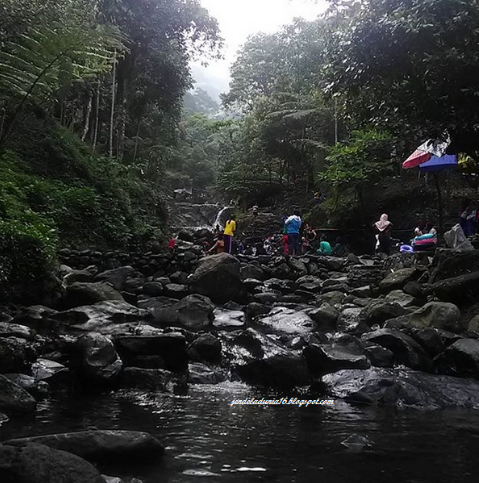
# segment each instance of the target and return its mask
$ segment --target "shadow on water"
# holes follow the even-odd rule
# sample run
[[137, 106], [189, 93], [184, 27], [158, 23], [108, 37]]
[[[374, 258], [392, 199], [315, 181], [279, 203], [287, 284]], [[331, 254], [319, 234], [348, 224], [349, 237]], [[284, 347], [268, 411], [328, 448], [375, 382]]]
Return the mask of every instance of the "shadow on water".
[[[120, 392], [82, 399], [57, 395], [42, 403], [34, 419], [12, 421], [0, 427], [0, 439], [5, 440], [9, 438], [88, 429], [124, 429], [148, 431], [165, 443], [167, 451], [163, 458], [148, 465], [129, 462], [121, 469], [100, 468], [107, 474], [140, 477], [147, 483], [207, 481], [212, 482], [316, 482], [349, 483], [405, 481], [412, 483], [448, 483], [477, 481], [476, 447], [479, 440], [479, 413], [470, 410], [422, 412], [354, 407], [339, 401], [332, 407], [298, 408], [294, 406], [230, 406], [231, 400], [269, 396], [241, 384], [225, 383], [217, 386], [191, 386], [188, 396]], [[341, 443], [353, 435], [352, 440], [367, 441], [368, 445], [347, 447]]]

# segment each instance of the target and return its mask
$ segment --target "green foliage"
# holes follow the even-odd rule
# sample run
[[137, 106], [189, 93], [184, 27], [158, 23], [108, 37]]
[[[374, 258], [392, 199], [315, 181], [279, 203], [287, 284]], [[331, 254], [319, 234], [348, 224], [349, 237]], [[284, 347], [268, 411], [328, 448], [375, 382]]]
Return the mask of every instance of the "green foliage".
[[375, 130], [353, 131], [349, 142], [336, 145], [329, 148], [328, 152], [326, 168], [324, 172], [320, 173], [319, 179], [336, 188], [345, 185], [355, 187], [360, 187], [366, 182], [373, 181], [392, 174], [391, 151], [391, 137], [386, 133]]

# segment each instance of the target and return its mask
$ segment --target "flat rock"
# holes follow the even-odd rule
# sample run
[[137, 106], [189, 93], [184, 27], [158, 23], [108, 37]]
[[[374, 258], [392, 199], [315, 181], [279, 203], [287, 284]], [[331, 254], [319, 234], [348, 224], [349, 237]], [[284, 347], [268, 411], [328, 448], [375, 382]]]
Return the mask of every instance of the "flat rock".
[[258, 318], [255, 322], [260, 326], [270, 331], [278, 333], [289, 334], [305, 334], [315, 330], [316, 326], [315, 322], [305, 312], [298, 312], [294, 310], [281, 307], [276, 307], [267, 316]]

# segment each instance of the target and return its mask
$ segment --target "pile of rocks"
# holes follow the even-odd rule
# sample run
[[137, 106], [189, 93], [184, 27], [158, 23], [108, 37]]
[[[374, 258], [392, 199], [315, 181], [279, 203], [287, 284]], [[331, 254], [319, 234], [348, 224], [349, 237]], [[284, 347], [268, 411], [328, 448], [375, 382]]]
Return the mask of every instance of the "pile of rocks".
[[[466, 388], [476, 386], [468, 378], [479, 378], [479, 311], [473, 296], [477, 271], [469, 272], [479, 254], [469, 251], [469, 264], [463, 260], [466, 255], [440, 251], [431, 272], [423, 267], [395, 268], [396, 262], [367, 257], [236, 257], [226, 254], [202, 258], [192, 249], [182, 252], [197, 257], [189, 270], [179, 270], [174, 258], [160, 258], [171, 261], [161, 271], [143, 270], [151, 265], [126, 265], [102, 271], [102, 263], [84, 268], [62, 267], [63, 295], [56, 307], [35, 306], [23, 308], [14, 313], [2, 313], [0, 325], [0, 412], [10, 417], [35, 410], [36, 401], [58, 387], [71, 384], [85, 389], [118, 387], [183, 393], [190, 384], [213, 384], [230, 379], [268, 387], [293, 388], [308, 385], [313, 390], [352, 400], [427, 407], [479, 405], [479, 394]], [[456, 389], [448, 396], [443, 389], [449, 384]]]

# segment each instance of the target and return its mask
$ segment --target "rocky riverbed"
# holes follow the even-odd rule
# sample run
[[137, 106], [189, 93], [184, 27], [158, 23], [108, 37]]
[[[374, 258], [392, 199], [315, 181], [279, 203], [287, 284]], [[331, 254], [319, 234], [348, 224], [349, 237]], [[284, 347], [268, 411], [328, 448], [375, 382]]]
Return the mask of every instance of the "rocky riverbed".
[[[238, 381], [254, 387], [305, 397], [342, 399], [351, 404], [424, 410], [479, 407], [479, 306], [476, 302], [479, 285], [479, 252], [438, 251], [431, 268], [416, 264], [412, 255], [397, 255], [387, 259], [350, 256], [344, 259], [328, 257], [235, 257], [225, 254], [202, 258], [200, 242], [210, 234], [203, 230], [179, 243], [177, 253], [129, 253], [62, 250], [56, 291], [45, 299], [49, 304], [18, 308], [6, 307], [0, 317], [0, 418], [5, 428], [34, 413], [39, 402], [61, 392], [67, 399], [89, 393], [93, 399], [106, 391], [138, 391], [145, 394], [183, 395], [198, 385], [215, 385]], [[64, 483], [105, 481], [100, 472], [102, 463], [142, 458], [150, 463], [162, 458], [163, 444], [146, 432], [124, 432], [115, 430], [93, 430], [3, 441], [0, 451], [0, 474], [2, 481]]]

